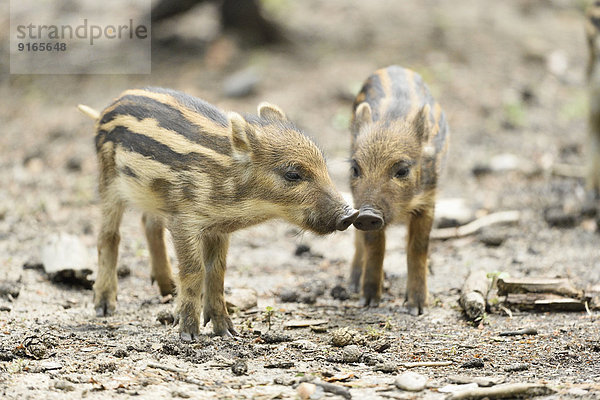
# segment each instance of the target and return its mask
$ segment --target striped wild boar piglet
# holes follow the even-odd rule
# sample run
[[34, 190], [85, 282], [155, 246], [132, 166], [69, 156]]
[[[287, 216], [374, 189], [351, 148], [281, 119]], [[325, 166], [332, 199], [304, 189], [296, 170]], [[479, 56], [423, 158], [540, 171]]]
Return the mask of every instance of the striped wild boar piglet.
[[151, 258], [152, 276], [157, 282], [162, 294], [174, 293], [175, 285], [165, 245], [164, 227], [171, 232], [179, 264], [177, 311], [181, 339], [191, 341], [199, 336], [201, 310], [204, 326], [211, 320], [215, 334], [230, 336], [236, 332], [226, 309], [224, 297], [224, 278], [230, 234], [234, 231], [274, 218], [280, 218], [307, 230], [322, 234], [345, 229], [354, 222], [359, 212], [346, 204], [330, 179], [321, 150], [291, 122], [278, 107], [264, 102], [258, 106], [258, 116], [226, 113], [200, 99], [176, 91], [159, 88], [126, 91], [101, 113], [80, 105], [80, 110], [96, 120], [96, 147], [99, 165], [99, 187], [102, 220], [98, 240], [98, 276], [94, 288], [94, 306], [98, 316], [110, 315], [116, 310], [117, 280], [116, 265], [120, 238], [119, 229], [124, 209], [130, 205], [140, 209]]
[[351, 188], [355, 206], [360, 212], [354, 224], [357, 229], [355, 239], [355, 251], [351, 273], [351, 287], [356, 291], [360, 290], [360, 304], [364, 306], [377, 306], [381, 298], [383, 281], [383, 265], [385, 250], [385, 228], [391, 224], [402, 222], [407, 224], [407, 263], [406, 304], [411, 314], [421, 314], [427, 303], [427, 266], [429, 237], [433, 222], [437, 182], [447, 147], [449, 132], [444, 113], [418, 74], [410, 70], [395, 66], [391, 66], [377, 71], [367, 79], [354, 102], [351, 129], [352, 138], [351, 153]]

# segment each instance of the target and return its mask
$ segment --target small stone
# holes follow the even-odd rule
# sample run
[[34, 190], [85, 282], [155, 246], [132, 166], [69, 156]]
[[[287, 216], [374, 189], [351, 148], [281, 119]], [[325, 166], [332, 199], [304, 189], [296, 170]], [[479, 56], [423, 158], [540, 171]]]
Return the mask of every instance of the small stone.
[[281, 291], [279, 295], [279, 297], [280, 301], [285, 302], [293, 303], [298, 302], [299, 298], [299, 295], [297, 291], [292, 289], [286, 289], [282, 291]]
[[81, 159], [73, 157], [72, 156], [67, 162], [65, 166], [68, 171], [77, 172], [81, 171], [82, 169], [82, 163]]
[[119, 358], [123, 358], [128, 357], [129, 353], [124, 349], [118, 349], [112, 354], [116, 357]]
[[304, 293], [300, 298], [300, 302], [306, 304], [315, 304], [317, 299], [317, 295], [314, 293]]
[[346, 363], [353, 363], [358, 362], [362, 354], [362, 352], [358, 346], [356, 345], [349, 345], [345, 347], [344, 348], [342, 352], [342, 361]]
[[92, 289], [93, 281], [87, 277], [93, 273], [91, 267], [93, 264], [91, 254], [78, 236], [63, 233], [50, 235], [47, 241], [43, 246], [41, 252], [41, 258], [46, 274], [51, 281], [57, 283], [61, 283], [72, 286], [78, 286], [88, 289]]
[[27, 270], [27, 269], [31, 270], [44, 271], [44, 266], [42, 262], [38, 260], [30, 260], [26, 262], [25, 262], [23, 266], [23, 269]]
[[447, 377], [447, 378], [450, 383], [455, 384], [461, 384], [461, 385], [474, 383], [481, 387], [490, 387], [499, 384], [503, 383], [506, 379], [502, 376], [490, 377], [474, 377], [466, 375], [451, 375]]
[[468, 361], [461, 365], [461, 368], [483, 368], [484, 366], [484, 362], [478, 359], [475, 359], [473, 360]]
[[373, 348], [376, 352], [381, 353], [390, 348], [392, 346], [391, 345], [388, 341], [382, 340], [377, 342], [373, 345]]
[[0, 296], [8, 298], [17, 298], [19, 295], [21, 287], [20, 283], [16, 281], [6, 280], [0, 280]]
[[128, 265], [122, 265], [117, 268], [117, 275], [119, 279], [122, 279], [130, 276], [131, 275], [131, 271]]
[[346, 288], [340, 285], [337, 285], [332, 288], [330, 293], [332, 297], [333, 298], [339, 300], [343, 300], [341, 301], [347, 300], [350, 298], [349, 294]]
[[492, 173], [492, 169], [489, 165], [481, 164], [477, 164], [472, 167], [471, 172], [475, 177], [479, 177], [490, 174]]
[[384, 358], [380, 355], [375, 353], [363, 353], [361, 361], [367, 365], [372, 366], [377, 366], [384, 363], [385, 362]]
[[568, 56], [564, 50], [556, 50], [548, 54], [546, 58], [546, 65], [549, 71], [553, 74], [557, 76], [563, 76], [569, 68]]
[[241, 311], [245, 311], [252, 308], [257, 306], [257, 293], [255, 289], [247, 288], [234, 288], [227, 294], [226, 305], [229, 313], [233, 313], [236, 309]]
[[506, 373], [507, 372], [515, 372], [524, 371], [529, 369], [529, 364], [525, 363], [518, 363], [509, 366], [504, 369]]
[[174, 316], [172, 312], [171, 311], [163, 310], [164, 311], [160, 311], [157, 315], [157, 319], [161, 324], [166, 325], [172, 325], [174, 322]]
[[420, 374], [411, 371], [407, 371], [402, 374], [396, 379], [394, 383], [396, 387], [402, 390], [408, 391], [417, 392], [424, 390], [428, 379], [424, 376]]
[[480, 242], [481, 242], [487, 246], [492, 247], [498, 247], [502, 245], [506, 239], [506, 235], [500, 232], [488, 229], [484, 229], [478, 236]]
[[441, 199], [436, 202], [435, 210], [436, 228], [446, 228], [460, 226], [468, 223], [475, 219], [475, 213], [473, 209], [467, 205], [465, 199], [461, 198], [451, 198], [447, 199]]
[[553, 227], [564, 228], [570, 228], [574, 227], [577, 223], [577, 216], [573, 214], [567, 213], [560, 207], [552, 207], [544, 210], [544, 218], [548, 224]]
[[180, 350], [176, 345], [169, 343], [165, 343], [164, 345], [163, 343], [162, 350], [161, 348], [162, 353], [169, 355], [174, 355], [176, 356], [180, 354]]
[[264, 365], [264, 368], [271, 369], [287, 369], [291, 368], [295, 366], [294, 362], [288, 361], [283, 361], [281, 362], [277, 362], [269, 363]]
[[313, 326], [311, 325], [310, 327], [311, 331], [315, 332], [316, 333], [323, 333], [327, 332], [327, 327], [325, 326]]
[[247, 364], [245, 360], [240, 359], [235, 361], [231, 367], [232, 372], [236, 375], [244, 375], [248, 372], [248, 368]]
[[521, 159], [517, 155], [508, 153], [504, 153], [492, 157], [490, 160], [490, 167], [493, 172], [504, 172], [509, 171], [518, 170], [522, 164]]
[[299, 385], [298, 386], [296, 390], [299, 397], [304, 400], [311, 399], [313, 394], [315, 394], [317, 387], [317, 386], [311, 383], [307, 382], [304, 382]]
[[318, 349], [319, 347], [317, 344], [308, 340], [294, 340], [296, 341], [292, 341], [289, 345], [294, 348], [297, 348], [303, 350], [313, 351]]
[[380, 371], [386, 373], [395, 373], [398, 371], [398, 367], [395, 363], [391, 362], [384, 362], [376, 365], [375, 364], [374, 370], [376, 371]]
[[0, 351], [0, 361], [7, 362], [14, 360], [17, 357], [10, 351]]
[[587, 390], [580, 388], [575, 387], [573, 388], [568, 389], [566, 393], [572, 396], [577, 397], [582, 397], [586, 398], [588, 394], [590, 394]]
[[297, 246], [297, 247], [294, 254], [299, 257], [305, 255], [303, 254], [310, 255], [310, 250], [311, 250], [309, 246], [304, 244], [301, 244]]
[[90, 256], [90, 253], [79, 237], [70, 234], [62, 233], [50, 235], [42, 250], [42, 263], [47, 274], [51, 274], [66, 269], [80, 269], [90, 267], [93, 263]]
[[54, 388], [59, 390], [66, 391], [70, 392], [75, 390], [75, 386], [67, 381], [61, 380], [59, 381], [58, 381], [54, 384]]
[[272, 344], [280, 343], [285, 342], [290, 342], [294, 339], [291, 336], [286, 334], [273, 332], [274, 333], [265, 333], [261, 335], [261, 338], [265, 343]]
[[45, 361], [47, 362], [43, 362], [40, 364], [40, 368], [44, 371], [48, 371], [62, 369], [63, 367], [62, 363], [50, 361]]

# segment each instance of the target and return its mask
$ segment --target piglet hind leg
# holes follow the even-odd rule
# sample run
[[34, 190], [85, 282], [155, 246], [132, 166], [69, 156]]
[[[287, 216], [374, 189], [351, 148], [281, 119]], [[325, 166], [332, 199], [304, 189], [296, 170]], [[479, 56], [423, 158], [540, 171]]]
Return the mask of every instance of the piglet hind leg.
[[423, 313], [428, 304], [427, 268], [429, 237], [433, 222], [433, 209], [415, 213], [409, 217], [408, 230], [407, 257], [407, 263], [408, 271], [407, 276], [406, 299], [406, 306], [410, 314], [414, 315], [418, 315]]
[[165, 296], [169, 294], [175, 294], [175, 284], [170, 263], [167, 252], [164, 233], [164, 219], [144, 212], [142, 219], [149, 250], [151, 261], [151, 273], [152, 281], [157, 281], [161, 295]]
[[205, 325], [210, 321], [213, 325], [213, 330], [215, 334], [227, 337], [231, 337], [238, 334], [228, 314], [224, 297], [224, 279], [226, 268], [226, 259], [229, 243], [229, 234], [214, 234], [205, 236], [203, 242], [203, 248], [204, 260], [206, 271], [205, 288], [204, 305], [203, 312]]
[[94, 285], [94, 306], [97, 317], [101, 317], [111, 315], [115, 312], [117, 301], [117, 270], [118, 248], [120, 240], [119, 228], [122, 218], [124, 207], [122, 203], [118, 201], [110, 201], [106, 193], [101, 191], [102, 203], [102, 217], [101, 228], [98, 238], [98, 273], [96, 281]]
[[359, 306], [370, 306], [377, 307], [381, 299], [383, 283], [383, 262], [385, 254], [385, 230], [377, 230], [375, 231], [357, 231], [357, 235], [360, 235], [364, 253], [364, 259], [361, 280], [361, 286]]
[[185, 223], [181, 221], [175, 221], [170, 229], [172, 233], [175, 247], [179, 263], [179, 288], [177, 300], [177, 306], [175, 322], [179, 324], [180, 339], [187, 342], [198, 340], [200, 333], [200, 315], [202, 308], [202, 299], [204, 286], [205, 272], [205, 268], [203, 258], [202, 239], [198, 229], [193, 227], [187, 227]]

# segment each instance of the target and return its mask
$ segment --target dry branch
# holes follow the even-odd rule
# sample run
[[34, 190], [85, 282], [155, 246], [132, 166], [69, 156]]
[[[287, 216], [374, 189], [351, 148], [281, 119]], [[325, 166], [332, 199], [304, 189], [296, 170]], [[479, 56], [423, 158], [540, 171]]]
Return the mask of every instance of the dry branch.
[[499, 336], [511, 336], [532, 335], [537, 335], [538, 333], [537, 329], [533, 328], [526, 328], [522, 329], [513, 331], [506, 331], [499, 333]]
[[511, 293], [550, 293], [573, 298], [583, 298], [583, 291], [575, 288], [568, 279], [560, 278], [499, 278], [497, 282], [498, 292], [499, 295], [505, 295]]
[[402, 366], [406, 368], [425, 367], [430, 367], [447, 366], [452, 365], [453, 361], [442, 361], [438, 362], [409, 362], [401, 364]]
[[151, 368], [160, 369], [171, 372], [179, 373], [183, 373], [187, 372], [183, 369], [166, 365], [155, 363], [149, 363], [148, 362], [147, 367]]
[[587, 302], [584, 300], [575, 299], [554, 294], [542, 293], [509, 293], [503, 300], [504, 305], [513, 309], [539, 311], [585, 311]]
[[458, 238], [474, 234], [481, 230], [483, 228], [491, 225], [503, 223], [515, 223], [520, 220], [521, 214], [519, 211], [501, 211], [503, 212], [492, 213], [477, 219], [467, 224], [454, 228], [449, 228], [435, 229], [431, 232], [430, 239], [441, 240], [454, 238]]
[[448, 398], [453, 400], [476, 399], [486, 398], [493, 399], [503, 399], [510, 398], [529, 397], [552, 394], [556, 391], [542, 384], [515, 383], [517, 384], [503, 384], [486, 388], [476, 388], [462, 391], [451, 394]]
[[559, 163], [552, 165], [552, 175], [573, 178], [586, 178], [586, 170], [585, 166], [579, 165], [574, 165]]
[[490, 283], [486, 272], [482, 270], [471, 272], [471, 273], [467, 278], [462, 288], [459, 303], [471, 321], [483, 317], [486, 307], [486, 300]]

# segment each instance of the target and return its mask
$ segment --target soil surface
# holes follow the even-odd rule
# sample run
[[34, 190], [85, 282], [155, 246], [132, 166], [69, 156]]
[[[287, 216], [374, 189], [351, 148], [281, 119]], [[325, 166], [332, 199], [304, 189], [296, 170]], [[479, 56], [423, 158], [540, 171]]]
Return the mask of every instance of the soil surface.
[[[583, 3], [564, 0], [344, 1], [264, 1], [270, 16], [285, 30], [289, 43], [267, 47], [246, 47], [236, 37], [220, 32], [212, 5], [201, 6], [185, 16], [153, 28], [152, 75], [8, 75], [8, 57], [0, 58], [0, 279], [3, 288], [0, 303], [0, 392], [5, 399], [114, 398], [296, 398], [300, 382], [330, 382], [357, 399], [398, 398], [446, 398], [447, 385], [457, 383], [456, 375], [493, 378], [494, 382], [543, 384], [557, 392], [544, 398], [600, 398], [600, 311], [534, 313], [496, 310], [477, 323], [467, 321], [457, 302], [468, 272], [478, 269], [518, 277], [566, 277], [583, 290], [600, 283], [600, 236], [593, 203], [590, 208], [583, 179], [552, 174], [554, 166], [585, 164], [587, 103], [584, 73], [588, 55], [583, 31]], [[51, 282], [39, 267], [43, 244], [60, 233], [75, 235], [92, 255], [92, 270], [99, 218], [92, 122], [74, 109], [79, 102], [100, 110], [124, 89], [149, 85], [169, 87], [201, 97], [225, 109], [251, 113], [263, 99], [277, 104], [317, 141], [327, 154], [331, 175], [340, 189], [348, 192], [349, 119], [352, 100], [364, 79], [377, 68], [397, 64], [419, 71], [445, 110], [452, 132], [447, 168], [439, 190], [439, 199], [460, 198], [476, 216], [503, 210], [521, 211], [519, 224], [489, 227], [484, 234], [431, 243], [430, 307], [423, 316], [410, 316], [403, 307], [406, 272], [404, 226], [389, 228], [385, 261], [386, 290], [379, 308], [358, 308], [358, 295], [346, 291], [353, 246], [353, 229], [320, 238], [277, 220], [234, 233], [231, 243], [225, 286], [232, 292], [245, 287], [256, 291], [258, 306], [231, 314], [240, 336], [233, 341], [213, 336], [210, 323], [197, 343], [181, 343], [176, 327], [158, 321], [170, 318], [175, 302], [160, 297], [156, 285], [151, 285], [148, 254], [138, 212], [127, 212], [121, 231], [118, 314], [107, 318], [95, 318], [91, 291], [78, 286]], [[224, 81], [244, 69], [256, 83], [248, 97], [234, 98], [224, 95]], [[402, 391], [393, 382], [408, 369], [429, 379], [421, 392]], [[8, 3], [0, 4], [1, 53], [8, 54]], [[521, 328], [536, 328], [536, 335], [499, 336]], [[318, 386], [312, 398], [341, 397]], [[405, 363], [435, 361], [450, 365], [410, 367]], [[291, 328], [300, 319], [318, 325]], [[564, 215], [558, 221], [547, 217], [557, 210]]]

